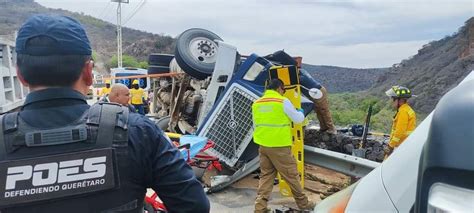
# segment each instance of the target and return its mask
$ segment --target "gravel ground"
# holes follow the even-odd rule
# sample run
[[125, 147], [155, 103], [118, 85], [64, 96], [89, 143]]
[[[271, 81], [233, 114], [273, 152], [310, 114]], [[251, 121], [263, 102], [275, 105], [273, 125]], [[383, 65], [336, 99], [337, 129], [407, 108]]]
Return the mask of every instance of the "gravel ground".
[[[226, 189], [222, 191], [208, 195], [211, 205], [211, 212], [219, 213], [224, 212], [240, 212], [253, 212], [255, 198], [258, 185], [258, 173], [253, 173], [242, 179]], [[350, 184], [351, 178], [343, 174], [335, 172], [334, 171], [311, 165], [305, 165], [305, 192], [309, 197], [312, 200], [318, 203], [324, 198], [344, 188]], [[269, 207], [273, 209], [285, 206], [293, 208], [297, 208], [292, 197], [283, 197], [279, 192], [278, 185], [275, 185], [269, 203]]]

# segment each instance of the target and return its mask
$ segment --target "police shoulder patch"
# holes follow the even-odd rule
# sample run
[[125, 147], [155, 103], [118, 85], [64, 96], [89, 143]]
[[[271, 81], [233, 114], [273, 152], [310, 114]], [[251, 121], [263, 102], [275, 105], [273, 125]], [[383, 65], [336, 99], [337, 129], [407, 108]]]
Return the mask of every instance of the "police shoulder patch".
[[114, 154], [112, 148], [105, 148], [50, 156], [0, 162], [0, 177], [7, 177], [0, 182], [0, 207], [15, 206], [15, 205], [66, 197], [88, 193], [96, 192], [114, 188], [118, 185], [118, 181], [116, 177]]

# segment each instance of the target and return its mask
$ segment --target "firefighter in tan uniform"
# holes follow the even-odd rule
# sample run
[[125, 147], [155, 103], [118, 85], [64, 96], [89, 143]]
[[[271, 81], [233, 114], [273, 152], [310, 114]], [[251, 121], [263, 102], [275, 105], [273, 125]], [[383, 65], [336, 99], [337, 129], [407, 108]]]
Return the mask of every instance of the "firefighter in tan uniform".
[[329, 95], [327, 90], [320, 82], [313, 78], [309, 72], [304, 69], [300, 69], [300, 80], [306, 87], [318, 89], [320, 92], [320, 98], [313, 98], [309, 93], [311, 92], [308, 90], [302, 90], [302, 93], [307, 97], [311, 99], [314, 103], [314, 110], [317, 116], [319, 123], [321, 132], [326, 132], [330, 134], [336, 134], [337, 130], [334, 124], [331, 113], [329, 108], [329, 104], [328, 97]]

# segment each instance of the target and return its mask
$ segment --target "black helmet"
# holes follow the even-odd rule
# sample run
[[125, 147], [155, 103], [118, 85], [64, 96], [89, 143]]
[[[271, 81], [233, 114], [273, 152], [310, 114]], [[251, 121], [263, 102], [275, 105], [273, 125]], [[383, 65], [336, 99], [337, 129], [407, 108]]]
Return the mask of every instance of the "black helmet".
[[403, 86], [393, 86], [393, 87], [385, 92], [386, 95], [393, 98], [408, 98], [412, 97], [412, 95], [411, 91], [407, 88]]

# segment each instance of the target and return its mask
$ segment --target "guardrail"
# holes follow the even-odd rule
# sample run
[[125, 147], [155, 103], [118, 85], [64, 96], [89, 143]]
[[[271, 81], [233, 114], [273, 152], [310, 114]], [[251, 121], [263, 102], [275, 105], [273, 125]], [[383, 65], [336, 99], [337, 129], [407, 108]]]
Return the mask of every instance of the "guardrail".
[[[357, 157], [336, 152], [314, 147], [305, 145], [304, 148], [304, 162], [309, 164], [323, 167], [348, 175], [358, 177], [362, 177], [366, 175], [381, 164], [380, 163]], [[207, 192], [210, 193], [217, 192], [229, 186], [233, 183], [245, 177], [259, 168], [259, 158], [257, 157], [248, 162], [231, 176], [224, 175], [220, 176], [215, 176], [211, 182], [212, 187], [209, 188]]]
[[314, 165], [319, 166], [352, 176], [358, 177], [362, 177], [366, 175], [381, 164], [377, 162], [372, 161], [362, 158], [327, 150], [305, 145], [304, 148], [304, 162]]

